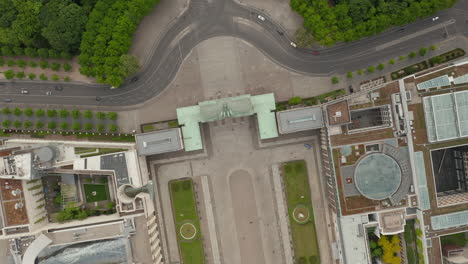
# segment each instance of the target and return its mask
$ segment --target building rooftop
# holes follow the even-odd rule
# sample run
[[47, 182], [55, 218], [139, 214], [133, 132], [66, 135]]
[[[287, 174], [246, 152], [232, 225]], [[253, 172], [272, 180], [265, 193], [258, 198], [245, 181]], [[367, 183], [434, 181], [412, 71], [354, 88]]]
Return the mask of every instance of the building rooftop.
[[327, 106], [327, 111], [328, 121], [329, 125], [333, 126], [334, 125], [338, 125], [347, 124], [351, 122], [350, 112], [348, 103], [347, 99], [339, 102]]
[[180, 130], [179, 128], [172, 128], [174, 129], [169, 129], [140, 134], [136, 135], [136, 140], [137, 148], [139, 155], [144, 155], [144, 156], [176, 151], [183, 149], [183, 145]]
[[258, 123], [260, 138], [265, 139], [273, 138], [278, 136], [275, 114], [273, 112], [276, 108], [275, 101], [273, 93], [253, 96], [245, 95], [201, 102], [198, 105], [179, 108], [176, 110], [179, 124], [182, 125], [182, 129], [183, 141], [186, 151], [190, 151], [199, 150], [203, 148], [199, 124], [207, 122], [256, 114]]
[[295, 132], [307, 130], [316, 129], [323, 127], [322, 108], [317, 106], [315, 107], [308, 107], [277, 112], [277, 117], [279, 130], [282, 134]]
[[430, 142], [434, 142], [468, 136], [468, 91], [460, 91], [462, 92], [449, 93], [425, 97], [423, 99], [424, 108], [428, 138]]
[[33, 154], [29, 152], [28, 153], [16, 154], [17, 155], [4, 156], [0, 158], [0, 177], [15, 178], [31, 179], [33, 175], [32, 160]]
[[396, 192], [400, 186], [402, 175], [400, 167], [396, 160], [389, 156], [381, 153], [373, 153], [366, 156], [360, 160], [356, 167], [354, 176], [357, 189], [366, 197], [373, 200], [382, 200], [388, 198]]
[[414, 153], [414, 159], [416, 175], [417, 182], [417, 186], [419, 190], [420, 206], [421, 210], [429, 210], [430, 208], [429, 192], [428, 191], [426, 175], [426, 170], [425, 168], [423, 152], [419, 151]]
[[417, 89], [420, 90], [425, 90], [427, 89], [441, 87], [450, 85], [450, 79], [448, 75], [443, 75], [417, 84]]
[[468, 209], [467, 211], [463, 211], [452, 213], [442, 215], [432, 216], [431, 219], [431, 225], [433, 230], [438, 230], [452, 228], [468, 225]]
[[343, 249], [344, 247], [345, 263], [362, 264], [368, 264], [367, 250], [365, 237], [366, 233], [363, 225], [367, 223], [361, 215], [355, 215], [353, 216], [343, 216], [339, 218], [341, 226]]

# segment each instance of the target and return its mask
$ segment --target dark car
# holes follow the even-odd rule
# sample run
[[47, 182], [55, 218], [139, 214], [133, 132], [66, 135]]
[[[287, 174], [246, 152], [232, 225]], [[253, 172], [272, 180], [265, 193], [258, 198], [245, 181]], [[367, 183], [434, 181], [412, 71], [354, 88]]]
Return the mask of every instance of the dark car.
[[98, 96], [94, 99], [97, 101], [101, 101], [102, 98]]
[[61, 86], [55, 86], [55, 90], [58, 91], [62, 91], [63, 89], [63, 87]]
[[137, 81], [138, 79], [138, 77], [133, 77], [131, 80], [132, 83]]
[[6, 102], [12, 102], [12, 99], [10, 98], [4, 98], [3, 101]]
[[349, 88], [349, 92], [352, 93], [354, 93], [354, 90], [351, 84], [348, 88]]

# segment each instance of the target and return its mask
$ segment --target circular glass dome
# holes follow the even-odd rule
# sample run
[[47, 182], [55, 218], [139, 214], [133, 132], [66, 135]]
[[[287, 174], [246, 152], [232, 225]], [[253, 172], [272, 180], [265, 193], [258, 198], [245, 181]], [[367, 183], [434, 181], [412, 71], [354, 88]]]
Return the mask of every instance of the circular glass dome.
[[396, 192], [401, 182], [401, 169], [397, 162], [390, 156], [380, 153], [375, 153], [364, 157], [359, 162], [356, 167], [354, 175], [355, 180], [355, 184], [360, 193], [366, 197], [373, 200], [382, 200], [388, 198]]

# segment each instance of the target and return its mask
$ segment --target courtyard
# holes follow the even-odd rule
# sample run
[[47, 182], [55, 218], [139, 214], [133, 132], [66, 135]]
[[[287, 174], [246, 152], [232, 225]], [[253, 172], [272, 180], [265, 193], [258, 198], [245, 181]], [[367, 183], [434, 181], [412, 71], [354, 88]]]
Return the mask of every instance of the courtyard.
[[[260, 142], [255, 127], [256, 121], [254, 117], [228, 119], [202, 125], [205, 153], [194, 152], [193, 156], [187, 155], [177, 158], [170, 157], [158, 159], [151, 162], [153, 173], [161, 203], [162, 218], [167, 244], [167, 258], [169, 262], [181, 262], [178, 243], [179, 235], [189, 236], [193, 234], [193, 227], [174, 224], [174, 214], [178, 214], [170, 200], [163, 197], [171, 197], [170, 183], [175, 180], [192, 179], [200, 220], [200, 233], [202, 237], [206, 263], [214, 263], [213, 259], [218, 258], [227, 263], [259, 264], [274, 263], [294, 263], [292, 258], [286, 260], [283, 248], [293, 246], [289, 243], [283, 243], [280, 225], [289, 225], [287, 221], [280, 221], [277, 210], [277, 197], [273, 189], [272, 176], [272, 167], [293, 160], [304, 160], [311, 191], [310, 196], [311, 207], [306, 207], [310, 218], [315, 217], [317, 244], [321, 245], [319, 251], [308, 255], [321, 256], [321, 263], [327, 264], [332, 262], [330, 255], [330, 243], [328, 227], [327, 208], [325, 208], [320, 179], [320, 162], [318, 152], [318, 134], [310, 131], [289, 137]], [[312, 145], [311, 149], [304, 148], [304, 143]], [[202, 184], [206, 178], [209, 184]], [[281, 204], [286, 200], [279, 200]]]

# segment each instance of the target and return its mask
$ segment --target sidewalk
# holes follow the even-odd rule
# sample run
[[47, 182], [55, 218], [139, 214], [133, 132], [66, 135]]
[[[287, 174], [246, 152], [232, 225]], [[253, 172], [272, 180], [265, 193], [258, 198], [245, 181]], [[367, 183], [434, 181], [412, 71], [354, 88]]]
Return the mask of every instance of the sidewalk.
[[[421, 47], [427, 47], [427, 52], [425, 56], [420, 56], [418, 53], [419, 50], [412, 50], [418, 55], [412, 59], [408, 57], [409, 52], [402, 51], [402, 53], [394, 57], [383, 58], [371, 65], [375, 67], [375, 72], [370, 74], [366, 72], [366, 68], [361, 69], [363, 70], [362, 76], [357, 74], [357, 69], [349, 69], [349, 71], [353, 71], [353, 78], [348, 79], [345, 73], [337, 76], [341, 80], [335, 87], [346, 88], [351, 84], [356, 92], [359, 90], [360, 83], [365, 81], [375, 79], [385, 75], [386, 82], [392, 81], [391, 74], [393, 72], [399, 70], [408, 66], [428, 59], [434, 56], [439, 55], [451, 50], [458, 48], [463, 48], [467, 51], [465, 47], [468, 47], [468, 39], [458, 35], [457, 37], [451, 38], [439, 43], [435, 44], [437, 50], [431, 51], [429, 48], [430, 44], [421, 44]], [[386, 67], [381, 71], [376, 68], [381, 62]], [[390, 58], [394, 60], [396, 64], [390, 65], [389, 63]], [[398, 56], [406, 56], [406, 59], [400, 61]]]
[[139, 58], [142, 67], [146, 64], [152, 51], [156, 46], [163, 33], [167, 30], [188, 7], [190, 0], [161, 0], [150, 13], [140, 23], [136, 32], [135, 33], [129, 53]]

